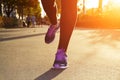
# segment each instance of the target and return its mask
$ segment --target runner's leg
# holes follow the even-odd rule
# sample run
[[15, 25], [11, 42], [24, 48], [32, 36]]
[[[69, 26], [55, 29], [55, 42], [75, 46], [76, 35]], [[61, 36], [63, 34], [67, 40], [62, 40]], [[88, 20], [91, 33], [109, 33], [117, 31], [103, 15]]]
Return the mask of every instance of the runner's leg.
[[64, 49], [65, 51], [66, 52], [70, 39], [72, 33], [76, 22], [77, 14], [77, 0], [60, 0], [62, 1], [61, 4], [62, 7], [61, 11], [62, 9], [61, 13], [60, 28], [60, 37], [58, 49]]
[[56, 13], [57, 12], [56, 7], [55, 0], [41, 0], [43, 7], [46, 13], [49, 18], [52, 25], [53, 25], [57, 24], [57, 20]]

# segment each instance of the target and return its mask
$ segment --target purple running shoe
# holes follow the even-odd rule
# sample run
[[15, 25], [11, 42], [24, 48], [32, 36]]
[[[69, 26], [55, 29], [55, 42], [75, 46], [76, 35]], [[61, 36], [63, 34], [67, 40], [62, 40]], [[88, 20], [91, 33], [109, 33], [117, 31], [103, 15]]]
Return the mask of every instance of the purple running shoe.
[[59, 28], [59, 25], [51, 25], [48, 29], [48, 30], [45, 37], [45, 43], [49, 44], [50, 43], [54, 40], [55, 36], [55, 34]]
[[67, 67], [67, 55], [66, 55], [64, 50], [63, 49], [59, 49], [56, 54], [55, 60], [53, 65], [53, 69], [66, 69]]

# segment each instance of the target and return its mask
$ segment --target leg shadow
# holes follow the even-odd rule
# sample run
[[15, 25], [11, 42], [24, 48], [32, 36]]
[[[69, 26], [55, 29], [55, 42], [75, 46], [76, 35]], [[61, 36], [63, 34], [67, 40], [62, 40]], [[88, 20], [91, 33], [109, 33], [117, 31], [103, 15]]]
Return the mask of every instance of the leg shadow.
[[60, 69], [54, 70], [56, 69], [51, 69], [47, 71], [35, 79], [36, 80], [51, 80], [57, 76], [66, 69], [62, 70]]
[[[14, 37], [4, 38], [0, 38], [0, 41], [8, 41], [18, 39], [27, 38], [32, 37], [45, 35], [47, 33], [38, 33], [38, 34], [26, 35]], [[4, 36], [4, 35], [3, 34], [3, 36]]]

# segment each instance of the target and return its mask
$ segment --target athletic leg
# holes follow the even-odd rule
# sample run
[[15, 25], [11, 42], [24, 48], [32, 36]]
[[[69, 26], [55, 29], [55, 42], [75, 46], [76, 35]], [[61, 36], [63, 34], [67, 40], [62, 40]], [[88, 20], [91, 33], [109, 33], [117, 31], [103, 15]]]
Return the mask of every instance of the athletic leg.
[[41, 0], [43, 7], [46, 13], [49, 18], [50, 21], [52, 25], [56, 25], [57, 23], [56, 10], [57, 12], [56, 7], [55, 0]]
[[62, 1], [61, 3], [62, 9], [60, 10], [62, 10], [61, 14], [60, 27], [60, 38], [58, 48], [55, 59], [53, 66], [53, 68], [58, 69], [63, 69], [67, 68], [67, 57], [66, 52], [70, 39], [71, 36], [76, 22], [77, 14], [77, 0], [60, 0]]
[[64, 49], [65, 51], [66, 52], [70, 39], [72, 33], [76, 22], [77, 14], [77, 0], [60, 0], [62, 1], [61, 4], [62, 7], [61, 11], [62, 9], [61, 13], [60, 28], [60, 37], [58, 49]]
[[51, 23], [50, 27], [49, 27], [47, 32], [45, 36], [45, 43], [49, 44], [50, 43], [54, 40], [55, 36], [55, 34], [57, 31], [59, 27], [57, 24], [57, 20], [56, 13], [57, 9], [56, 8], [55, 0], [41, 0], [41, 1], [43, 5], [43, 7], [47, 15], [48, 16]]

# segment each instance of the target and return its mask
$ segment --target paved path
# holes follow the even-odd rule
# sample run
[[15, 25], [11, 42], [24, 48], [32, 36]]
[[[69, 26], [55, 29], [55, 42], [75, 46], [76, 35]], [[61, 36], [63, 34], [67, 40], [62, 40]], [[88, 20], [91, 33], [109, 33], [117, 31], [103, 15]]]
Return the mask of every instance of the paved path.
[[44, 37], [48, 26], [44, 26], [41, 28], [28, 28], [8, 29], [0, 29], [0, 80], [120, 80], [120, 30], [107, 30], [101, 29], [103, 30], [95, 29], [75, 29], [72, 36], [68, 50], [68, 60], [69, 68], [65, 70], [52, 70], [51, 67], [53, 63], [59, 38], [59, 31], [56, 35], [56, 37], [53, 43], [48, 45], [44, 43]]

